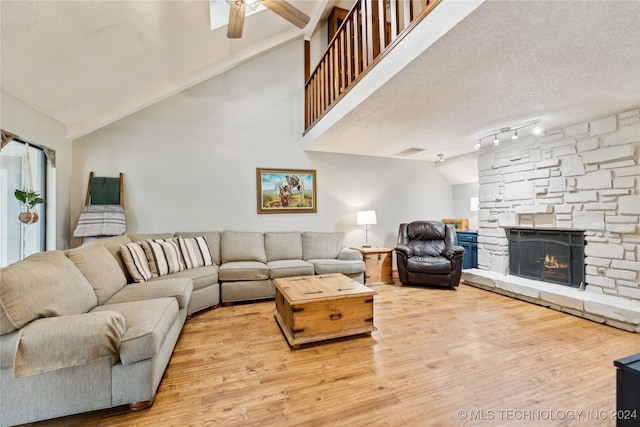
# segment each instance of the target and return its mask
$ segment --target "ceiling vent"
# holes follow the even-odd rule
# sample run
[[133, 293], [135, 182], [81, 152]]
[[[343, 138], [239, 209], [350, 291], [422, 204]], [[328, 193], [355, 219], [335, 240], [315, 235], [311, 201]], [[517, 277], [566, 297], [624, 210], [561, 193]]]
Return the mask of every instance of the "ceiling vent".
[[404, 156], [402, 157], [410, 156], [427, 150], [422, 148], [417, 148], [411, 147], [413, 148], [410, 148], [395, 154], [395, 156]]

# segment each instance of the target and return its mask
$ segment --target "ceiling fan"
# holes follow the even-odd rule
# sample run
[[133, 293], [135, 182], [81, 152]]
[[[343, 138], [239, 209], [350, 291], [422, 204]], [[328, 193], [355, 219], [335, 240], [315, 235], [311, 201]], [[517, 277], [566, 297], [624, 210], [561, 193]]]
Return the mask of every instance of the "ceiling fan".
[[246, 10], [255, 10], [261, 4], [290, 22], [300, 28], [304, 28], [311, 18], [284, 0], [226, 0], [230, 7], [229, 21], [227, 35], [228, 38], [240, 38], [242, 35], [244, 19]]

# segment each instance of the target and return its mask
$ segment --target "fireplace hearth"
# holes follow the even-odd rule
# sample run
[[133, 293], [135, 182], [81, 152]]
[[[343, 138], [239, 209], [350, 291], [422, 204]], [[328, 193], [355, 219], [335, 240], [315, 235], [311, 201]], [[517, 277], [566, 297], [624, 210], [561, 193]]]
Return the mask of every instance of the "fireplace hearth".
[[584, 231], [509, 229], [509, 273], [517, 276], [580, 288], [584, 287]]

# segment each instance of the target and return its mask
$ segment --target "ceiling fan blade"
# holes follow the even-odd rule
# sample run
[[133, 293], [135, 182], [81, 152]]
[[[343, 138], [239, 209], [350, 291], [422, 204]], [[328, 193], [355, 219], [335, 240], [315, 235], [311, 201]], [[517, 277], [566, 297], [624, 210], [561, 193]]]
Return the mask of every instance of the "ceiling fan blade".
[[300, 28], [304, 28], [310, 20], [309, 16], [308, 16], [284, 0], [261, 0], [261, 4], [290, 22]]
[[230, 5], [229, 23], [228, 25], [227, 38], [239, 38], [242, 36], [244, 19], [245, 17], [245, 12], [244, 8], [239, 9]]

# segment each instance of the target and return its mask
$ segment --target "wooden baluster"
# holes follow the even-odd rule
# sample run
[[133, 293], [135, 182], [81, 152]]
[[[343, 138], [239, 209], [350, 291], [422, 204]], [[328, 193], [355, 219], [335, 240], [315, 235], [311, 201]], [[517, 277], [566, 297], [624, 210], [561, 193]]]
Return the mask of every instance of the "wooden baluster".
[[315, 101], [315, 113], [313, 117], [314, 124], [322, 112], [322, 109], [320, 105], [320, 75], [316, 73], [316, 77], [314, 79], [314, 84], [316, 88], [314, 95], [313, 95], [315, 98], [314, 103]]
[[345, 88], [350, 86], [352, 81], [352, 57], [353, 53], [352, 48], [352, 39], [353, 41], [352, 32], [352, 28], [351, 21], [347, 20], [345, 27], [346, 37], [346, 54], [345, 58], [346, 68], [346, 75]]
[[356, 79], [359, 75], [361, 70], [360, 64], [361, 58], [361, 42], [359, 20], [360, 13], [357, 10], [353, 15], [353, 24], [354, 46], [354, 76]]
[[320, 67], [318, 71], [319, 77], [319, 116], [321, 115], [324, 110], [324, 60], [320, 63]]
[[334, 52], [334, 101], [337, 99], [340, 93], [341, 79], [341, 73], [340, 60], [341, 54], [340, 43], [340, 38], [336, 38], [336, 44]]
[[390, 0], [390, 15], [391, 37], [391, 43], [395, 40], [398, 34], [398, 15], [397, 0]]
[[372, 10], [373, 6], [372, 0], [363, 0], [363, 25], [365, 33], [366, 46], [367, 58], [365, 68], [366, 70], [373, 61], [374, 57], [374, 42], [373, 19], [373, 14]]
[[378, 24], [379, 52], [380, 53], [386, 48], [387, 44], [385, 34], [386, 20], [385, 15], [386, 17], [386, 9], [384, 5], [384, 0], [378, 0], [377, 4], [378, 12]]
[[411, 22], [411, 5], [410, 0], [400, 0], [402, 1], [403, 13], [403, 22], [402, 31], [406, 30], [409, 26]]
[[340, 73], [339, 74], [340, 78], [339, 87], [339, 94], [341, 94], [345, 89], [347, 85], [345, 74], [346, 72], [346, 64], [347, 56], [346, 58], [345, 37], [345, 33], [344, 29], [340, 32], [339, 57], [339, 69]]

